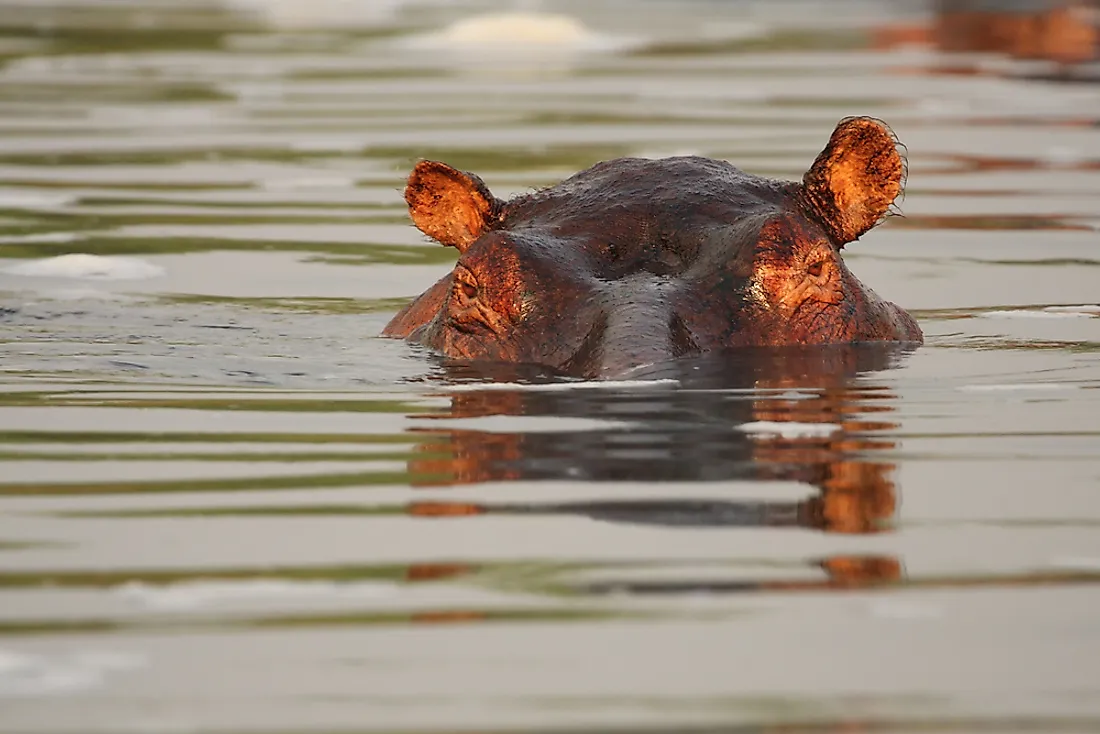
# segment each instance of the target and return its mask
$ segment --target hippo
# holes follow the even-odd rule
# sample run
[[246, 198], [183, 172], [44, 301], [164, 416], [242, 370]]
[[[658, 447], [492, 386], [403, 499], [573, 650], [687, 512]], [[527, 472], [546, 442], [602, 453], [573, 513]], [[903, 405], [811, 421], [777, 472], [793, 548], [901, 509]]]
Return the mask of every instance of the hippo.
[[864, 116], [842, 119], [801, 182], [775, 180], [746, 173], [726, 162], [692, 155], [660, 159], [622, 158], [601, 162], [553, 186], [505, 201], [496, 198], [478, 176], [429, 159], [416, 163], [404, 193], [413, 223], [422, 233], [460, 252], [454, 269], [395, 315], [382, 334], [424, 345], [451, 359], [536, 365], [561, 374], [590, 379], [621, 378], [645, 366], [726, 349], [873, 342], [922, 343], [922, 331], [907, 311], [878, 297], [848, 270], [839, 252], [889, 215], [904, 185], [905, 165], [896, 137], [884, 122]]

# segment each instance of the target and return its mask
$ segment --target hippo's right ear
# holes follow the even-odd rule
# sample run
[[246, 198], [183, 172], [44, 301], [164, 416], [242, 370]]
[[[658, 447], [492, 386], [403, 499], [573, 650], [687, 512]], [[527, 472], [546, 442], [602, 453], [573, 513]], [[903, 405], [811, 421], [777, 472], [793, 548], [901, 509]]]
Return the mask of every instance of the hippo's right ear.
[[404, 195], [414, 223], [421, 231], [444, 245], [452, 246], [463, 252], [487, 230], [498, 214], [501, 204], [477, 176], [457, 170], [443, 163], [422, 159], [409, 176]]
[[828, 143], [803, 178], [801, 193], [802, 200], [839, 246], [855, 240], [879, 222], [886, 214], [904, 185], [905, 167], [897, 139], [885, 123], [869, 117], [853, 117], [840, 121]]

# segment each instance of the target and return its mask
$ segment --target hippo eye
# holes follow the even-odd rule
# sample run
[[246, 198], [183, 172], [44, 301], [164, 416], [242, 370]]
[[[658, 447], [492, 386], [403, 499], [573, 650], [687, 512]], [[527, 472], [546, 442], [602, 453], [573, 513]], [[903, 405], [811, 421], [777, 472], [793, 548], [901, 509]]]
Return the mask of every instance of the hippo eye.
[[807, 269], [807, 273], [814, 278], [820, 277], [823, 272], [825, 264], [824, 260], [819, 260], [812, 263]]
[[455, 295], [464, 300], [471, 300], [477, 297], [479, 289], [476, 280], [470, 271], [462, 267], [458, 267], [455, 271], [454, 281]]

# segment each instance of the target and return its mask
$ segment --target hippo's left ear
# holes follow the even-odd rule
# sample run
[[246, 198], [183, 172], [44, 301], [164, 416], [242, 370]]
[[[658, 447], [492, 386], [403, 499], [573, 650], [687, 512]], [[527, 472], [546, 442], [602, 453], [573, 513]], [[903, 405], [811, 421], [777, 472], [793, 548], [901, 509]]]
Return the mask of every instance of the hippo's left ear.
[[422, 160], [415, 167], [409, 177], [404, 195], [414, 223], [423, 232], [444, 245], [454, 246], [462, 253], [487, 230], [499, 211], [501, 204], [478, 177], [436, 161]]
[[844, 119], [838, 124], [828, 143], [803, 178], [801, 193], [802, 200], [825, 228], [838, 246], [855, 240], [879, 222], [902, 190], [905, 176], [905, 163], [898, 149], [899, 145], [892, 131], [881, 121], [865, 116]]

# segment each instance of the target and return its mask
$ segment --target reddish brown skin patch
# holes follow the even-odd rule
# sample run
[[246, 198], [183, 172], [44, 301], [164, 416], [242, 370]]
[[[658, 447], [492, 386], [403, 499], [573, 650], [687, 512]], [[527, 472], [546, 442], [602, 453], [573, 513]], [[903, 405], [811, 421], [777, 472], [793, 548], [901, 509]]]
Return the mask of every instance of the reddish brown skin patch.
[[395, 315], [385, 328], [384, 335], [397, 338], [407, 338], [415, 330], [432, 319], [445, 306], [452, 287], [452, 274], [448, 273], [424, 293]]
[[445, 245], [453, 246], [462, 251], [479, 238], [495, 217], [500, 205], [479, 177], [433, 161], [420, 161], [409, 176], [405, 191], [405, 198], [416, 225], [421, 231]]
[[884, 218], [903, 185], [904, 165], [891, 130], [875, 119], [853, 118], [842, 120], [801, 184], [752, 176], [724, 162], [694, 156], [654, 160], [626, 158], [601, 163], [548, 189], [506, 202], [495, 200], [478, 178], [433, 161], [417, 164], [406, 192], [413, 220], [421, 230], [462, 252], [455, 269], [394, 317], [382, 334], [419, 342], [457, 359], [537, 364], [584, 377], [620, 376], [639, 366], [729, 347], [881, 341], [922, 342], [920, 328], [902, 308], [882, 300], [855, 278], [839, 256], [842, 248]]
[[750, 293], [755, 296], [759, 323], [773, 322], [772, 330], [750, 330], [742, 344], [777, 346], [788, 344], [822, 344], [879, 341], [922, 341], [920, 329], [907, 313], [893, 304], [884, 301], [857, 279], [845, 265], [838, 247], [807, 219], [796, 216], [772, 220], [762, 228], [755, 258]]
[[858, 238], [880, 221], [904, 187], [905, 165], [892, 132], [879, 121], [868, 118], [852, 118], [839, 124], [822, 152], [805, 175], [800, 195], [812, 217], [822, 225], [834, 241], [841, 246]]

